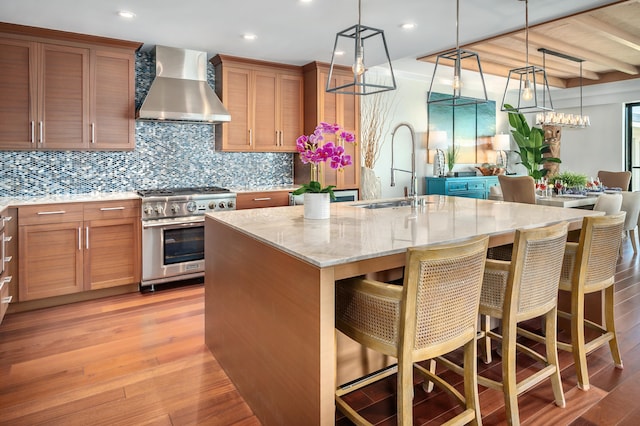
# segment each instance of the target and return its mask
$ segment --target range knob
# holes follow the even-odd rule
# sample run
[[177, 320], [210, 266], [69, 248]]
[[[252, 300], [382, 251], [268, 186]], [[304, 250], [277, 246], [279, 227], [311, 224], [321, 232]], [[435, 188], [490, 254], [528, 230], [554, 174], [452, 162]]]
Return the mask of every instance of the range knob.
[[164, 212], [164, 206], [162, 204], [158, 204], [155, 208], [155, 212], [158, 214], [163, 214]]
[[233, 209], [234, 207], [234, 203], [233, 201], [229, 201], [227, 204], [227, 206], [229, 209]]
[[176, 204], [172, 204], [171, 209], [172, 212], [174, 213], [178, 213], [180, 210], [180, 206]]
[[216, 206], [217, 205], [215, 201], [213, 201], [209, 203], [208, 208], [211, 210], [215, 210]]
[[196, 211], [197, 207], [197, 205], [195, 201], [190, 201], [186, 204], [186, 208], [188, 212], [192, 212]]
[[145, 214], [149, 215], [153, 213], [154, 212], [154, 208], [150, 205], [145, 205], [143, 210]]
[[221, 201], [220, 203], [219, 201], [219, 205], [218, 203], [219, 208], [224, 209], [226, 206], [225, 202]]

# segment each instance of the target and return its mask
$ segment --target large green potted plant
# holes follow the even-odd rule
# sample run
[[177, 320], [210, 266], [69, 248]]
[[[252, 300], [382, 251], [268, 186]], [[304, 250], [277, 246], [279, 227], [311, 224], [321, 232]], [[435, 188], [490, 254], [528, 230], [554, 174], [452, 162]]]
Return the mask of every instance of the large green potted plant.
[[[535, 179], [539, 179], [545, 176], [549, 170], [542, 167], [544, 163], [550, 162], [557, 163], [561, 163], [560, 159], [555, 157], [545, 156], [543, 155], [551, 152], [549, 144], [545, 143], [543, 130], [539, 128], [529, 126], [524, 115], [518, 112], [512, 111], [508, 112], [509, 123], [512, 128], [511, 132], [518, 147], [519, 151], [515, 151], [520, 155], [520, 162], [527, 170], [529, 175]], [[513, 107], [505, 104], [505, 109], [513, 110]]]

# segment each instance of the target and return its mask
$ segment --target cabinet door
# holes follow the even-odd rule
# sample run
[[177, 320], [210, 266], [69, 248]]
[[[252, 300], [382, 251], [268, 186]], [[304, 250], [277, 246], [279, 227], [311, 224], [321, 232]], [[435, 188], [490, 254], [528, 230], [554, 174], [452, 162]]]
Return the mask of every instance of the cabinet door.
[[83, 274], [82, 221], [64, 223], [22, 226], [19, 230], [19, 301], [24, 301], [62, 295], [83, 291]]
[[91, 83], [91, 98], [90, 149], [103, 150], [126, 150], [133, 149], [135, 145], [134, 134], [135, 130], [134, 111], [135, 106], [134, 67], [134, 58], [133, 54], [96, 50], [91, 55], [92, 76]]
[[253, 144], [253, 149], [261, 151], [275, 151], [278, 144], [279, 138], [278, 129], [276, 126], [276, 104], [278, 95], [277, 88], [277, 75], [275, 72], [257, 71], [254, 73], [253, 107], [253, 117], [254, 117], [252, 130]]
[[85, 241], [84, 256], [85, 290], [91, 290], [135, 283], [140, 283], [140, 265], [141, 261], [140, 246], [140, 218], [130, 218], [103, 220], [87, 221], [84, 224]]
[[26, 41], [7, 39], [0, 39], [0, 149], [35, 149], [34, 131], [36, 110], [36, 81], [34, 73], [35, 66], [32, 70], [31, 64], [35, 57], [35, 43]]
[[43, 149], [79, 149], [88, 147], [89, 125], [89, 49], [49, 44], [42, 44], [40, 53], [39, 106], [40, 116], [37, 124], [38, 146]]
[[223, 68], [222, 78], [224, 82], [222, 92], [222, 101], [227, 108], [232, 118], [230, 122], [224, 123], [216, 128], [216, 139], [221, 138], [221, 143], [218, 147], [219, 149], [235, 151], [248, 151], [252, 150], [251, 143], [252, 135], [250, 133], [252, 116], [250, 95], [251, 93], [251, 73], [248, 69], [229, 67]]
[[303, 77], [301, 76], [282, 74], [279, 80], [279, 113], [280, 133], [279, 150], [284, 151], [296, 151], [296, 139], [304, 133]]

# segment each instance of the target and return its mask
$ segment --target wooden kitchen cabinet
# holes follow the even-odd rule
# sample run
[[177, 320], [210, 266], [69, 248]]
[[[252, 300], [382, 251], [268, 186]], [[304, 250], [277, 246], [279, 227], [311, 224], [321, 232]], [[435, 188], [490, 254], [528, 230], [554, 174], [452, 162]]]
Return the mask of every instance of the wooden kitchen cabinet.
[[287, 190], [281, 191], [270, 191], [248, 192], [241, 192], [237, 193], [236, 204], [236, 209], [239, 210], [245, 209], [260, 208], [282, 206], [289, 206], [289, 195], [291, 191]]
[[134, 53], [139, 43], [114, 41], [95, 37], [0, 23], [0, 149], [23, 150], [117, 150], [134, 149], [134, 98], [135, 94]]
[[[359, 96], [351, 95], [326, 93], [326, 85], [329, 72], [329, 64], [314, 62], [304, 66], [304, 93], [305, 103], [304, 134], [311, 134], [320, 122], [336, 123], [340, 125], [346, 130], [352, 132], [356, 135], [356, 142], [359, 142], [360, 110]], [[358, 189], [360, 181], [360, 156], [359, 145], [349, 144], [344, 145], [347, 154], [351, 155], [352, 165], [345, 168], [340, 172], [331, 169], [327, 163], [322, 164], [321, 182], [322, 186], [335, 185], [337, 189]], [[294, 161], [294, 182], [299, 184], [306, 183], [310, 180], [310, 167], [301, 163], [297, 155]], [[353, 79], [352, 70], [347, 67], [334, 67], [333, 78], [337, 80], [338, 85], [345, 84]]]
[[229, 122], [216, 125], [216, 149], [226, 151], [252, 151], [265, 152], [296, 151], [295, 139], [303, 132], [303, 75], [299, 67], [271, 63], [222, 55], [218, 55], [210, 60], [215, 65], [216, 91], [233, 119]]
[[20, 302], [139, 282], [141, 257], [140, 200], [118, 200], [105, 202], [55, 204], [27, 206], [18, 208], [19, 226], [19, 298]]

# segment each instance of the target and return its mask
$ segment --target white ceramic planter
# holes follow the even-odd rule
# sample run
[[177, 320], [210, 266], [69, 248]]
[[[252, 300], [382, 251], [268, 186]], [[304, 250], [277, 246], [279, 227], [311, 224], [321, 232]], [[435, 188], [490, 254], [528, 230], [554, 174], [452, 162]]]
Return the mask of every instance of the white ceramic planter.
[[330, 216], [330, 198], [329, 193], [304, 193], [304, 219], [328, 219]]

